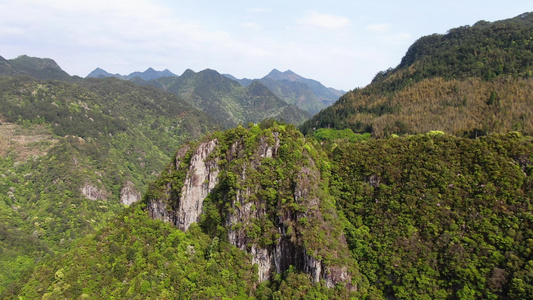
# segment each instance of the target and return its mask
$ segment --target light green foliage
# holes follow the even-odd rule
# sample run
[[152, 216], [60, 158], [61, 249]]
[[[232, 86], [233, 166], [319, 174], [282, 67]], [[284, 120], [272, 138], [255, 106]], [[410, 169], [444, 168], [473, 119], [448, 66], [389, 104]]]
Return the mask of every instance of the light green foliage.
[[[35, 261], [69, 248], [78, 237], [103, 225], [107, 219], [123, 209], [119, 199], [123, 187], [129, 182], [135, 193], [142, 193], [170, 159], [176, 148], [185, 141], [197, 137], [213, 127], [212, 121], [205, 115], [173, 96], [148, 87], [141, 87], [119, 80], [92, 80], [80, 81], [76, 84], [57, 81], [41, 82], [30, 78], [0, 77], [0, 123], [0, 206], [4, 212], [0, 218], [0, 226], [7, 237], [0, 242], [0, 273], [0, 292], [25, 269], [33, 266]], [[94, 201], [81, 194], [85, 185], [95, 190]]]
[[135, 299], [220, 298], [247, 299], [251, 294], [251, 283], [257, 279], [249, 258], [245, 253], [222, 241], [217, 247], [210, 238], [194, 226], [186, 234], [163, 222], [150, 219], [141, 206], [135, 205], [99, 231], [79, 241], [73, 249], [61, 257], [57, 257], [46, 264], [36, 268], [32, 277], [28, 277], [23, 285], [13, 287], [3, 295], [3, 299], [18, 299], [17, 296], [30, 298], [41, 297], [76, 299], [81, 296], [100, 299], [121, 298]]
[[351, 142], [362, 141], [370, 139], [370, 133], [356, 134], [351, 129], [347, 128], [342, 130], [338, 130], [326, 128], [320, 128], [313, 132], [313, 137], [321, 141], [325, 141], [334, 142], [340, 140]]

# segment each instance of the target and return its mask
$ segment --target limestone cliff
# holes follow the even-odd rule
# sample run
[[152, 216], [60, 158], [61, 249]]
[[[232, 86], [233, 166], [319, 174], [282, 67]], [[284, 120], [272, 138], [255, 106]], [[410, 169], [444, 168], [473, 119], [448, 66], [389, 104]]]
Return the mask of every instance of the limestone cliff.
[[220, 236], [233, 245], [251, 254], [253, 263], [258, 265], [258, 278], [260, 282], [271, 279], [273, 273], [282, 273], [292, 266], [297, 270], [306, 273], [314, 283], [322, 282], [330, 288], [342, 282], [354, 291], [358, 286], [352, 278], [357, 269], [349, 263], [349, 253], [332, 199], [323, 189], [327, 181], [320, 170], [327, 173], [327, 164], [320, 163], [320, 155], [296, 130], [279, 126], [262, 130], [255, 126], [249, 130], [240, 127], [217, 135], [194, 146], [189, 145], [179, 150], [173, 162], [151, 189], [146, 199], [147, 209], [151, 217], [170, 222], [182, 230], [187, 230], [192, 223], [197, 222], [210, 234]]

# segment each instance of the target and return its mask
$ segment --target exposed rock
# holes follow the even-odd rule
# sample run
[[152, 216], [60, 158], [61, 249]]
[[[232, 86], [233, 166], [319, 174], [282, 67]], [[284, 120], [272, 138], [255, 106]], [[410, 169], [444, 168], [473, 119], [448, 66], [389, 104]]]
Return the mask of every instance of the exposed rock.
[[148, 203], [147, 206], [150, 217], [154, 219], [157, 219], [174, 224], [176, 219], [175, 212], [173, 211], [169, 211], [167, 208], [167, 203], [163, 199], [159, 199], [157, 200], [153, 200]]
[[253, 245], [250, 250], [250, 252], [252, 255], [252, 264], [258, 264], [258, 272], [259, 282], [267, 281], [271, 278], [272, 264], [272, 255], [268, 249], [259, 248], [255, 245]]
[[218, 165], [218, 158], [210, 161], [205, 161], [207, 157], [211, 154], [217, 144], [217, 140], [212, 140], [206, 143], [202, 143], [198, 148], [192, 157], [189, 170], [182, 189], [177, 214], [177, 227], [182, 230], [186, 231], [193, 222], [197, 222], [201, 214], [204, 200], [211, 191], [218, 183], [218, 176], [219, 172]]
[[134, 203], [139, 201], [141, 198], [141, 193], [136, 190], [135, 187], [134, 183], [128, 180], [122, 188], [120, 194], [120, 199], [121, 203], [128, 206]]
[[[215, 148], [217, 144], [217, 140], [212, 140], [200, 144], [192, 156], [183, 187], [181, 188], [179, 200], [176, 205], [169, 205], [169, 200], [171, 196], [172, 184], [168, 181], [163, 199], [150, 199], [147, 204], [147, 208], [152, 218], [159, 219], [169, 222], [175, 225], [180, 229], [186, 231], [193, 222], [197, 222], [202, 211], [203, 203], [205, 198], [218, 183], [218, 158], [206, 161], [206, 160]], [[175, 170], [179, 170], [185, 156], [189, 149], [187, 146], [178, 151], [176, 155]]]
[[97, 187], [93, 185], [89, 184], [85, 184], [81, 189], [81, 193], [86, 197], [89, 199], [94, 201], [99, 199], [102, 200], [106, 200], [109, 195], [105, 190], [100, 189]]

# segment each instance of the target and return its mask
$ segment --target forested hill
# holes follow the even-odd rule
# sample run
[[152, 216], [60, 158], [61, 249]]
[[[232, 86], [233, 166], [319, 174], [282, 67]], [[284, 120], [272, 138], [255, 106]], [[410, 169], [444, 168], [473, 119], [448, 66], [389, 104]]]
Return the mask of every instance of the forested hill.
[[0, 292], [25, 269], [31, 268], [44, 257], [58, 253], [70, 247], [75, 239], [100, 226], [110, 217], [123, 210], [123, 204], [128, 205], [140, 199], [149, 182], [157, 176], [178, 146], [186, 141], [197, 138], [215, 129], [215, 123], [210, 117], [174, 96], [151, 87], [145, 87], [117, 79], [86, 79], [75, 84], [61, 81], [42, 81], [27, 77], [0, 77]]
[[47, 58], [30, 57], [26, 55], [22, 55], [16, 58], [7, 60], [0, 56], [0, 75], [6, 75], [10, 76], [17, 75], [25, 75], [40, 79], [74, 80], [67, 72], [63, 71], [59, 65], [54, 60]]
[[533, 69], [533, 13], [526, 13], [511, 19], [494, 22], [479, 21], [472, 26], [465, 26], [449, 30], [447, 34], [436, 34], [420, 38], [408, 50], [398, 67], [377, 74], [371, 84], [364, 88], [354, 90], [341, 97], [337, 103], [321, 112], [302, 126], [303, 132], [310, 132], [315, 128], [350, 128], [355, 131], [364, 132], [372, 132], [377, 137], [394, 134], [426, 132], [430, 130], [438, 130], [461, 135], [484, 134], [488, 132], [505, 132], [511, 130], [517, 130], [529, 134], [533, 133], [533, 123], [530, 122], [533, 109], [531, 93]]
[[145, 299], [210, 298], [263, 299], [437, 299], [530, 299], [533, 291], [532, 171], [533, 140], [515, 132], [472, 139], [435, 132], [404, 137], [348, 142], [341, 137], [319, 143], [302, 135], [289, 126], [274, 124], [259, 124], [247, 129], [240, 127], [183, 146], [151, 186], [142, 203], [132, 207], [102, 229], [80, 241], [77, 247], [37, 268], [9, 287], [1, 296], [6, 299], [31, 298], [112, 298]]

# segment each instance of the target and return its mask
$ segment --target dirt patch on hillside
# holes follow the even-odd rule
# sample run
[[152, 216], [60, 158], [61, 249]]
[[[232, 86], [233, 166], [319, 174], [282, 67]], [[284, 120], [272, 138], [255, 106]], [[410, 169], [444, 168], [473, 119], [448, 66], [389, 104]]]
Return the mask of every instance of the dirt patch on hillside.
[[51, 130], [45, 126], [41, 125], [26, 127], [0, 119], [0, 156], [4, 157], [8, 154], [13, 154], [17, 160], [25, 160], [32, 157], [46, 155], [47, 151], [59, 140], [53, 138]]

